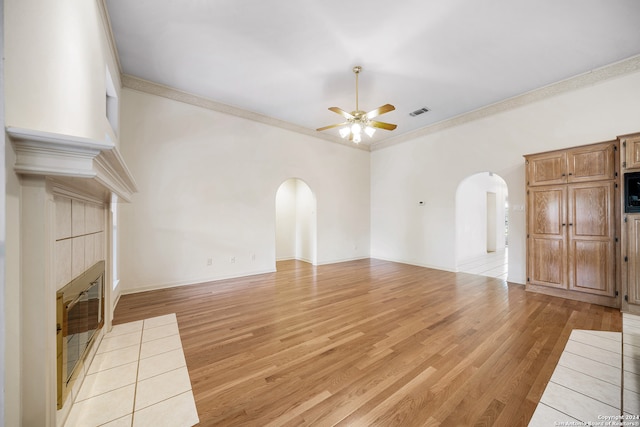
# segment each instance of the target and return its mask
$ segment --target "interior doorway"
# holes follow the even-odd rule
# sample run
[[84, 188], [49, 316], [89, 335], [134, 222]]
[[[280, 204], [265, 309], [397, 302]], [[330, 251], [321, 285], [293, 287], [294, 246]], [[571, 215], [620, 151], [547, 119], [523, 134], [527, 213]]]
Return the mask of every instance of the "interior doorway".
[[508, 189], [505, 181], [499, 176], [489, 171], [472, 175], [466, 178], [459, 184], [456, 194], [456, 255], [458, 271], [500, 278], [506, 280], [508, 271]]
[[497, 234], [496, 230], [497, 226], [497, 207], [496, 202], [497, 200], [496, 193], [491, 191], [487, 191], [486, 196], [486, 249], [487, 253], [495, 252], [497, 248]]
[[276, 261], [297, 260], [306, 262], [315, 265], [317, 261], [316, 202], [316, 197], [308, 185], [299, 178], [290, 178], [281, 184], [276, 193]]

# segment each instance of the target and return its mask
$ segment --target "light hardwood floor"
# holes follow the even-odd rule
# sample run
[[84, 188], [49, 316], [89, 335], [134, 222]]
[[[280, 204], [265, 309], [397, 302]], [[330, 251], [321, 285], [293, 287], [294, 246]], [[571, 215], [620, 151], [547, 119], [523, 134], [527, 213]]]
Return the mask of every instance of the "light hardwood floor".
[[526, 426], [560, 357], [572, 329], [621, 331], [621, 313], [615, 309], [526, 292], [524, 286], [508, 284], [499, 279], [462, 273], [454, 273], [370, 259], [316, 267], [297, 261], [280, 262], [275, 273], [122, 296], [116, 309], [114, 324], [175, 312], [201, 425], [255, 426], [316, 425], [391, 426]]

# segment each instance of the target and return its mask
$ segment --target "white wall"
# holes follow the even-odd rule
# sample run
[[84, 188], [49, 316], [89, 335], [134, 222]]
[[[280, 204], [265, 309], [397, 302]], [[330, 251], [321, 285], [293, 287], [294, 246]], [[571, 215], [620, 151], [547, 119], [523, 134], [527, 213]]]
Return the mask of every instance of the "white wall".
[[[0, 383], [2, 386], [0, 389], [0, 423], [4, 423], [5, 419], [5, 346], [6, 338], [5, 327], [6, 323], [5, 308], [5, 296], [6, 280], [5, 276], [6, 226], [6, 190], [0, 193], [0, 368]], [[5, 125], [4, 96], [4, 61], [0, 59], [0, 128], [4, 129]], [[0, 161], [0, 189], [6, 189], [6, 169], [5, 162]], [[0, 58], [4, 58], [4, 33], [0, 31]], [[5, 153], [6, 141], [6, 137], [3, 132], [0, 138], [0, 152]], [[4, 0], [0, 0], [0, 22], [3, 22], [4, 8]]]
[[109, 49], [97, 1], [75, 0], [60, 2], [43, 2], [39, 0], [5, 0], [5, 71], [6, 125], [103, 140], [107, 134], [117, 144], [117, 138], [106, 118], [106, 70], [108, 66], [117, 91], [120, 85], [119, 71]]
[[494, 234], [497, 234], [495, 250], [504, 249], [505, 245], [504, 232], [505, 210], [504, 204], [507, 194], [506, 183], [497, 175], [491, 176], [488, 172], [478, 173], [464, 179], [457, 188], [455, 209], [456, 213], [456, 232], [457, 264], [464, 261], [487, 253], [487, 237], [489, 225], [487, 219], [487, 193], [495, 193], [495, 222], [493, 226]]
[[[640, 131], [640, 73], [636, 72], [539, 101], [434, 133], [419, 137], [411, 141], [374, 151], [372, 155], [371, 201], [372, 257], [381, 258], [450, 270], [456, 269], [456, 250], [455, 197], [458, 184], [468, 175], [489, 170], [499, 175], [508, 183], [510, 207], [525, 206], [525, 171], [522, 155], [614, 139], [618, 135]], [[525, 283], [525, 211], [510, 209], [509, 282]], [[425, 207], [417, 205], [420, 200], [425, 200]]]
[[[279, 185], [290, 177], [297, 177], [312, 187], [317, 203], [317, 260], [319, 264], [369, 257], [370, 161], [368, 152], [324, 141], [260, 123], [128, 89], [123, 89], [121, 119], [123, 154], [139, 188], [131, 204], [120, 206], [120, 280], [125, 292], [239, 276], [275, 270], [276, 242], [274, 202]], [[213, 266], [207, 266], [207, 258], [213, 258]]]

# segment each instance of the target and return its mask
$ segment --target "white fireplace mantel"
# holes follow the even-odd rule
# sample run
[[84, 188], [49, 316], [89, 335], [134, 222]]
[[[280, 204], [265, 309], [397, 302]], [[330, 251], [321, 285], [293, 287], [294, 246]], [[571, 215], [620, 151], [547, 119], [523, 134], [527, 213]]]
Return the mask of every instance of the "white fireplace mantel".
[[8, 127], [6, 130], [13, 144], [16, 153], [15, 172], [24, 175], [35, 175], [53, 177], [62, 182], [73, 183], [74, 187], [85, 187], [90, 194], [99, 191], [114, 192], [122, 201], [130, 201], [132, 194], [138, 190], [134, 179], [115, 145], [110, 141], [99, 141], [87, 138], [13, 127]]

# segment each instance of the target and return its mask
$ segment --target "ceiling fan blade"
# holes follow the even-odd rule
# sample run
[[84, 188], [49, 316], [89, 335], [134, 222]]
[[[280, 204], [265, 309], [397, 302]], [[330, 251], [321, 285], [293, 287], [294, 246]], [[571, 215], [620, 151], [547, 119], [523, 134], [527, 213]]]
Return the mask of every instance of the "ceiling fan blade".
[[367, 118], [371, 119], [379, 115], [395, 110], [394, 106], [390, 104], [386, 104], [376, 109], [371, 111], [366, 114]]
[[337, 107], [330, 107], [329, 110], [341, 115], [347, 119], [353, 119], [354, 117], [353, 115]]
[[316, 129], [318, 131], [322, 131], [333, 128], [347, 125], [349, 124], [348, 122], [344, 122], [342, 123], [330, 125]]
[[398, 127], [397, 126], [396, 124], [392, 124], [376, 121], [370, 121], [369, 124], [370, 126], [387, 130], [394, 130]]

